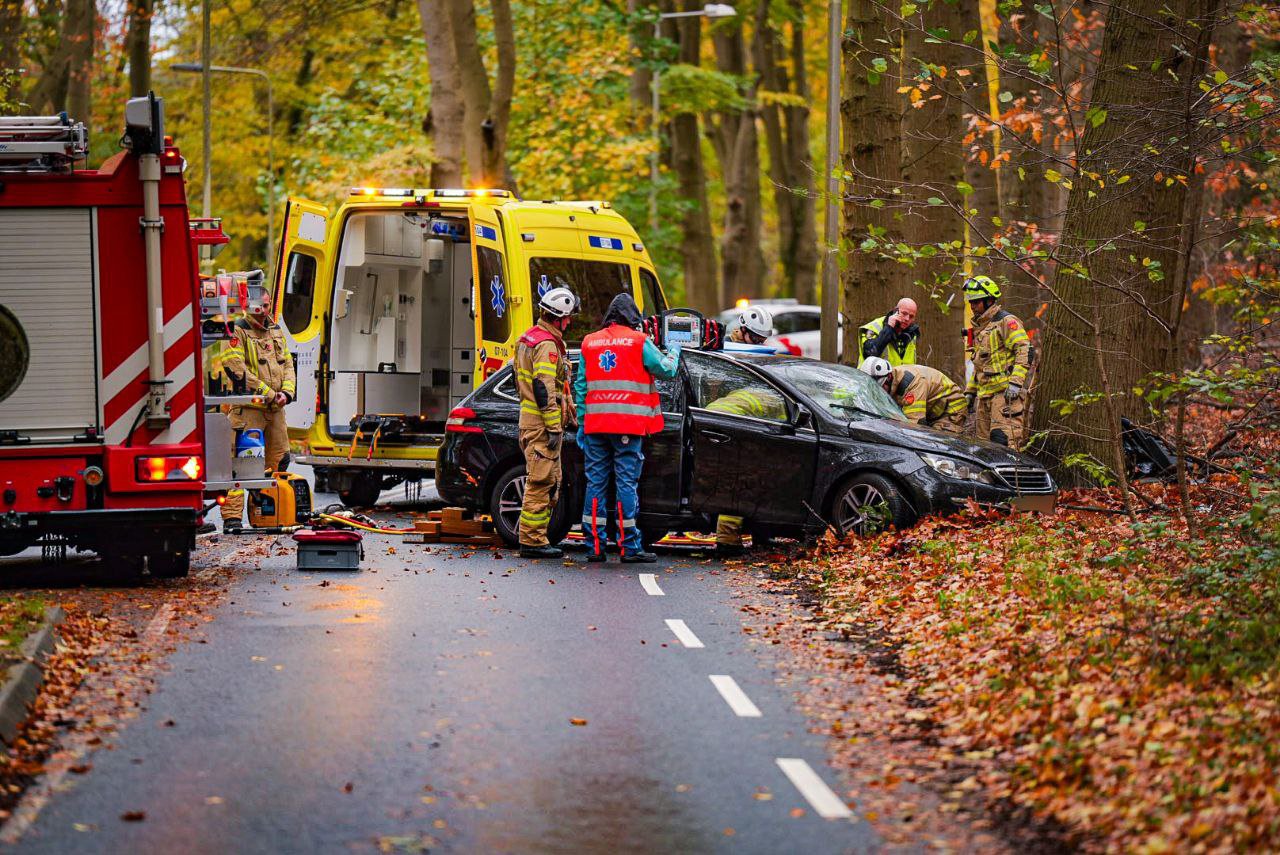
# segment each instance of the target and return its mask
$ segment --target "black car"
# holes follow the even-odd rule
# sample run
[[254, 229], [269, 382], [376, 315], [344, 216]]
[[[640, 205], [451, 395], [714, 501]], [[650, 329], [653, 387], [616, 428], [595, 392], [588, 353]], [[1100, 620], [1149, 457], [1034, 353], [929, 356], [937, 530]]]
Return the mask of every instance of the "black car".
[[[832, 524], [842, 531], [866, 531], [881, 523], [907, 527], [924, 515], [951, 511], [967, 501], [1045, 511], [1053, 509], [1057, 490], [1047, 471], [1032, 458], [999, 445], [954, 436], [910, 424], [889, 396], [866, 375], [854, 368], [790, 356], [725, 355], [686, 350], [678, 378], [657, 382], [666, 426], [645, 441], [639, 524], [648, 543], [670, 531], [711, 530], [718, 513], [745, 517], [749, 531], [766, 536], [810, 536]], [[514, 546], [524, 483], [524, 462], [517, 443], [518, 397], [510, 366], [495, 374], [451, 413], [438, 459], [436, 484], [443, 500], [492, 514], [502, 538]], [[548, 532], [553, 544], [563, 537], [580, 517], [584, 487], [582, 456], [571, 436], [566, 438], [563, 453], [563, 489]], [[737, 391], [771, 403], [764, 418], [718, 411], [716, 402]]]

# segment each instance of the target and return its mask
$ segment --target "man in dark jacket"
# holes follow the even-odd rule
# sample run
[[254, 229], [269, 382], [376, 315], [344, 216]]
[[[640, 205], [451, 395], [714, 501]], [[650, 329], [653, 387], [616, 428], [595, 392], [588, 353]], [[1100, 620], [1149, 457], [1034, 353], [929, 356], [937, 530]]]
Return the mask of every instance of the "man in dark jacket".
[[914, 300], [904, 297], [899, 301], [895, 310], [868, 322], [862, 326], [860, 363], [869, 357], [878, 357], [888, 360], [892, 366], [916, 363], [916, 346], [921, 332], [915, 321], [919, 309]]

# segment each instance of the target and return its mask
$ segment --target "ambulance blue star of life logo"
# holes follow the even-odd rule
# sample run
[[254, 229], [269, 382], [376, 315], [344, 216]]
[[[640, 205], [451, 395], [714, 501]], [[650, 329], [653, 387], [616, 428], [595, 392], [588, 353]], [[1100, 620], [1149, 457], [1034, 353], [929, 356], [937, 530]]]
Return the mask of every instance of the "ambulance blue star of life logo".
[[506, 306], [506, 301], [505, 288], [499, 276], [495, 274], [492, 279], [490, 285], [491, 295], [491, 305], [496, 315], [500, 318], [505, 314]]
[[616, 354], [611, 350], [605, 350], [599, 357], [599, 367], [606, 372], [610, 372], [616, 367], [617, 361]]
[[540, 299], [545, 296], [548, 291], [552, 289], [552, 286], [547, 275], [543, 273], [540, 277], [537, 290]]

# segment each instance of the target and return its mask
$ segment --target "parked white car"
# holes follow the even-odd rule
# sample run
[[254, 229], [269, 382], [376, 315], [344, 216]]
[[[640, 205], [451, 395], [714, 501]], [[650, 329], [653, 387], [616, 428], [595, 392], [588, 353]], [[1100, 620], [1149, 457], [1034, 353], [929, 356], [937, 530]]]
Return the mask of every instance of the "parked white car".
[[820, 342], [821, 306], [800, 304], [793, 298], [755, 300], [724, 310], [718, 316], [718, 320], [726, 326], [726, 333], [736, 326], [737, 317], [746, 305], [754, 305], [767, 309], [773, 316], [775, 335], [765, 343], [773, 346], [779, 353], [802, 356], [819, 359], [821, 351]]

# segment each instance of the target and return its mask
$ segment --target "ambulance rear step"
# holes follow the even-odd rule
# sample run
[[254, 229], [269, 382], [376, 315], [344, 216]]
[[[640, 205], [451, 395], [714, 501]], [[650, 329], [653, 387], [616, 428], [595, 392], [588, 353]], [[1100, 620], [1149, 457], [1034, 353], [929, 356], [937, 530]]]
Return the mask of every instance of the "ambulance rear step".
[[41, 172], [70, 172], [75, 162], [85, 160], [88, 151], [87, 132], [84, 123], [72, 121], [65, 112], [57, 115], [32, 117], [21, 116], [0, 117], [0, 171]]

